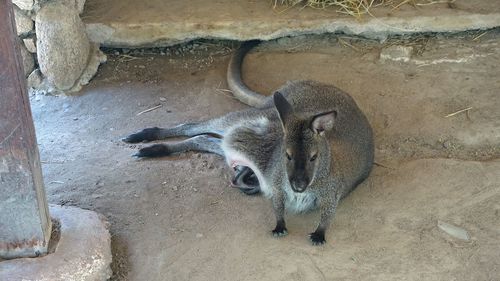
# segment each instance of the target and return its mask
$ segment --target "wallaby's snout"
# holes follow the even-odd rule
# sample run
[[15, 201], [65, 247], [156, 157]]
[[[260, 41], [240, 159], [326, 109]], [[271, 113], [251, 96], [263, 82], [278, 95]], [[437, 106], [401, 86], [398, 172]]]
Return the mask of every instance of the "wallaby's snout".
[[310, 161], [308, 154], [308, 149], [305, 147], [300, 148], [296, 145], [290, 145], [286, 152], [288, 160], [286, 164], [288, 177], [291, 188], [295, 192], [301, 193], [305, 191], [307, 187], [311, 184], [311, 180], [314, 178], [315, 168], [315, 161]]
[[297, 175], [292, 175], [289, 179], [292, 190], [295, 192], [301, 193], [304, 192], [309, 185], [310, 183], [309, 177], [306, 175], [305, 171], [295, 171]]

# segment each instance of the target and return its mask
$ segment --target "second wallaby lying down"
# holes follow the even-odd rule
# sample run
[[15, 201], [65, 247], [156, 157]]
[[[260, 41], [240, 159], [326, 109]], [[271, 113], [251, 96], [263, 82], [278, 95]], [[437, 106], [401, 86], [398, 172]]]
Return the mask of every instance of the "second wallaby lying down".
[[263, 96], [248, 89], [241, 80], [241, 66], [244, 56], [258, 42], [252, 41], [243, 44], [232, 57], [228, 71], [228, 84], [235, 96], [243, 102], [256, 107], [241, 111], [229, 113], [221, 117], [197, 123], [189, 123], [170, 128], [148, 128], [124, 138], [125, 142], [133, 143], [157, 140], [180, 136], [191, 137], [178, 143], [157, 144], [140, 149], [136, 157], [153, 157], [164, 156], [187, 151], [201, 151], [214, 153], [224, 156], [229, 166], [237, 171], [232, 183], [250, 194], [260, 192], [271, 198], [277, 222], [272, 232], [274, 236], [282, 236], [287, 234], [285, 219], [285, 209], [296, 212], [303, 212], [320, 206], [320, 219], [318, 227], [309, 236], [313, 244], [317, 245], [325, 243], [325, 233], [335, 212], [338, 202], [368, 176], [373, 165], [374, 149], [372, 131], [369, 123], [354, 101], [348, 94], [333, 86], [311, 81], [298, 81], [290, 82], [283, 86], [270, 97]]

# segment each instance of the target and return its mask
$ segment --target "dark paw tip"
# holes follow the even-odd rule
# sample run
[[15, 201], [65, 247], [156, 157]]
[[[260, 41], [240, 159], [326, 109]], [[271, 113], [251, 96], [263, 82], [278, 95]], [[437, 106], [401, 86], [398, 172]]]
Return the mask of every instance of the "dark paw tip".
[[326, 241], [324, 237], [324, 234], [316, 233], [312, 233], [309, 235], [310, 241], [311, 239], [312, 244], [317, 246], [322, 245], [326, 243]]
[[272, 235], [275, 237], [282, 237], [287, 235], [288, 233], [287, 229], [285, 228], [279, 229], [277, 228], [272, 231]]
[[133, 135], [130, 135], [121, 139], [123, 142], [128, 143], [138, 143], [142, 141], [142, 140], [136, 137], [134, 133]]
[[171, 154], [171, 152], [168, 148], [168, 147], [162, 144], [156, 144], [158, 145], [148, 146], [150, 147], [145, 147], [139, 150], [134, 156], [139, 158], [144, 157], [148, 157], [150, 158], [167, 156]]

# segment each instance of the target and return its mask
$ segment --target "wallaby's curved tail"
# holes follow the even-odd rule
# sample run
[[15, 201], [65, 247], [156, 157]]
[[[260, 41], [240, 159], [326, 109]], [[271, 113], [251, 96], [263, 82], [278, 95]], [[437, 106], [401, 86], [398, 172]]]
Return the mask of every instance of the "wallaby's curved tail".
[[253, 40], [242, 43], [239, 49], [235, 51], [229, 63], [227, 74], [227, 81], [229, 88], [237, 99], [246, 104], [255, 107], [259, 107], [263, 105], [265, 100], [266, 96], [253, 91], [246, 86], [242, 81], [241, 72], [242, 63], [245, 56], [251, 49], [261, 42], [257, 40]]

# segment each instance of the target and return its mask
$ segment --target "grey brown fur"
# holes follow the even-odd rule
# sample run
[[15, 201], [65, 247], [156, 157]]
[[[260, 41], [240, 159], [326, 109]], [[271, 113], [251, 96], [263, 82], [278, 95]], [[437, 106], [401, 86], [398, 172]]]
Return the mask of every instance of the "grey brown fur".
[[124, 139], [131, 143], [164, 139], [179, 136], [191, 137], [179, 143], [158, 144], [143, 148], [135, 155], [139, 157], [151, 157], [164, 156], [191, 150], [215, 153], [224, 156], [227, 162], [237, 173], [232, 183], [250, 194], [260, 191], [266, 196], [271, 198], [277, 222], [275, 228], [272, 232], [274, 236], [286, 236], [285, 210], [301, 212], [320, 207], [320, 219], [317, 229], [309, 235], [312, 243], [316, 245], [325, 243], [325, 233], [335, 212], [338, 202], [368, 176], [372, 168], [374, 151], [372, 131], [367, 119], [350, 96], [336, 87], [312, 81], [292, 81], [283, 86], [270, 98], [251, 91], [241, 81], [240, 67], [244, 56], [257, 42], [247, 42], [233, 55], [228, 72], [228, 83], [237, 98], [246, 103], [258, 107], [236, 112], [229, 113], [221, 117], [198, 123], [190, 123], [167, 129], [155, 128], [145, 129]]

